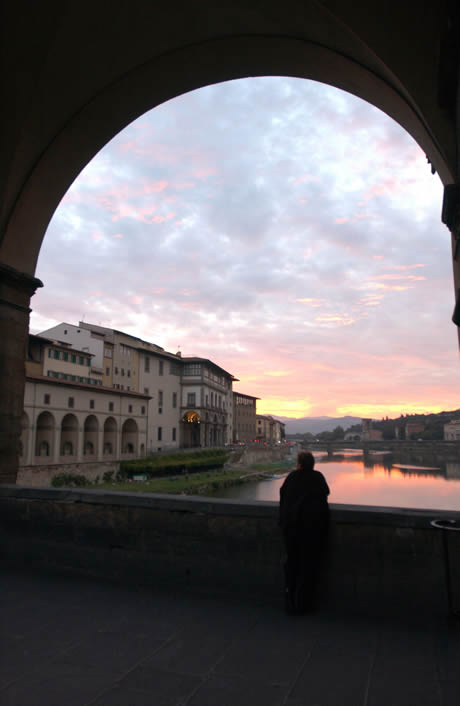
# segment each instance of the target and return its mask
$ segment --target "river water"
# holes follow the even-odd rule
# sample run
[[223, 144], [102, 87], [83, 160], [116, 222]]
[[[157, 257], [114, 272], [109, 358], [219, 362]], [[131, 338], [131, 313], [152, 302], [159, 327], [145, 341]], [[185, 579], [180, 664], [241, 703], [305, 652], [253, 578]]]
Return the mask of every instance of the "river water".
[[[430, 455], [419, 453], [396, 454], [385, 452], [372, 452], [364, 454], [358, 450], [344, 450], [329, 457], [326, 452], [315, 452], [315, 468], [323, 473], [331, 490], [329, 501], [333, 503], [411, 508], [442, 509], [460, 511], [460, 460], [440, 460]], [[279, 501], [279, 490], [284, 480], [283, 476], [270, 479], [247, 483], [218, 491], [212, 497], [233, 498], [248, 500]], [[286, 466], [286, 473], [296, 465], [294, 457]], [[279, 476], [282, 471], [271, 471]], [[270, 475], [270, 463], [266, 472]]]

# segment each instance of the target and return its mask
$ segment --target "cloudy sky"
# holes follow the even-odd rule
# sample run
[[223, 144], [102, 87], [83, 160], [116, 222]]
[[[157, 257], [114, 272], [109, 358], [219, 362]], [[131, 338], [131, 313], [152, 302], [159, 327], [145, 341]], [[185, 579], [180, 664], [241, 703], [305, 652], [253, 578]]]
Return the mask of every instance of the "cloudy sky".
[[46, 286], [34, 296], [30, 330], [39, 332], [61, 321], [76, 323], [82, 319], [123, 330], [182, 354], [209, 357], [241, 380], [234, 388], [261, 398], [257, 411], [291, 417], [355, 414], [377, 417], [458, 408], [459, 368], [456, 330], [451, 321], [453, 297], [449, 233], [440, 221], [442, 187], [438, 176], [432, 176], [423, 152], [403, 129], [375, 108], [337, 89], [306, 80], [268, 77], [228, 82], [186, 94], [149, 112], [125, 129], [94, 158], [68, 191], [49, 226], [36, 272]]

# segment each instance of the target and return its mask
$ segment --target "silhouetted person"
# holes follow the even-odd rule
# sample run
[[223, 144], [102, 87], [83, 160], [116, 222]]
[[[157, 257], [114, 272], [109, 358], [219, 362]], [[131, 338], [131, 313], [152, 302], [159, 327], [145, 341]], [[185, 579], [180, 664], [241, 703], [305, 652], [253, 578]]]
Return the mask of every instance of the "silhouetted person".
[[314, 470], [314, 457], [309, 451], [299, 451], [297, 458], [297, 468], [287, 476], [280, 490], [280, 522], [287, 554], [287, 560], [285, 564], [286, 592], [286, 612], [300, 614], [312, 609], [314, 603], [320, 564], [327, 540], [329, 513], [328, 502], [329, 488], [322, 473]]

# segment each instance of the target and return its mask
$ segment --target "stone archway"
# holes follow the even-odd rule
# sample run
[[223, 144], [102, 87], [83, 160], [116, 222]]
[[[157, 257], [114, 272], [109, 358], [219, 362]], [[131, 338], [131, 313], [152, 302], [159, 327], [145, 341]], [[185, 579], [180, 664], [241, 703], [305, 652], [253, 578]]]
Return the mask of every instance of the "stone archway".
[[68, 461], [75, 460], [78, 456], [78, 422], [76, 416], [70, 413], [64, 416], [61, 423], [60, 448], [59, 452], [61, 457]]
[[104, 421], [103, 436], [103, 457], [115, 457], [117, 453], [117, 442], [118, 430], [116, 421], [113, 417], [109, 417]]
[[121, 440], [122, 448], [122, 456], [136, 456], [138, 447], [138, 427], [136, 422], [130, 418], [123, 423], [122, 430], [122, 436]]
[[182, 434], [183, 446], [186, 448], [195, 448], [201, 446], [201, 419], [199, 414], [194, 410], [189, 410], [183, 415], [182, 422]]
[[98, 453], [98, 446], [99, 424], [95, 415], [89, 415], [85, 420], [83, 434], [83, 455], [86, 457], [97, 457]]
[[30, 428], [29, 417], [25, 411], [22, 416], [21, 425], [21, 433], [19, 453], [20, 464], [26, 464], [28, 460], [29, 442]]
[[[33, 276], [42, 239], [55, 208], [79, 172], [109, 139], [144, 112], [179, 94], [213, 83], [251, 76], [276, 75], [309, 78], [342, 88], [377, 106], [401, 124], [423, 149], [447, 186], [460, 179], [459, 118], [455, 110], [458, 88], [459, 59], [449, 48], [459, 42], [459, 14], [455, 3], [426, 2], [416, 21], [402, 3], [380, 4], [370, 9], [349, 0], [338, 3], [305, 0], [300, 10], [268, 0], [263, 11], [251, 1], [220, 7], [206, 0], [199, 7], [182, 5], [180, 13], [168, 6], [159, 16], [155, 4], [144, 2], [139, 13], [114, 4], [107, 24], [105, 5], [91, 4], [92, 23], [86, 22], [86, 5], [41, 3], [39, 11], [22, 14], [22, 7], [11, 0], [6, 0], [8, 28], [4, 35], [6, 91], [12, 109], [5, 114], [0, 135], [0, 181], [4, 185], [0, 216], [0, 314], [9, 335], [0, 337], [0, 352], [7, 363], [0, 372], [1, 448], [5, 449], [0, 481], [15, 481], [24, 388], [23, 354], [28, 328], [29, 299], [40, 283]], [[460, 205], [460, 184], [456, 183], [443, 217], [450, 230], [460, 231], [455, 214]], [[16, 80], [19, 66], [33, 67], [26, 80]], [[460, 259], [454, 261], [456, 289], [460, 288]], [[17, 46], [21, 46], [21, 64], [17, 60]]]
[[35, 448], [35, 456], [38, 457], [46, 458], [48, 462], [52, 458], [54, 453], [55, 433], [55, 421], [53, 415], [49, 412], [45, 411], [39, 415], [36, 421]]

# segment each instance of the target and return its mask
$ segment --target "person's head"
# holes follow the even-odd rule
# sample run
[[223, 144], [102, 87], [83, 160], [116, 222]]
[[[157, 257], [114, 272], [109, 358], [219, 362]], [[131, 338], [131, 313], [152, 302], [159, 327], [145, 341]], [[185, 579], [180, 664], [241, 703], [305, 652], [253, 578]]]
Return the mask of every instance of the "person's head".
[[300, 451], [297, 456], [297, 468], [307, 471], [312, 471], [314, 468], [315, 461], [314, 457], [312, 453], [308, 451]]

